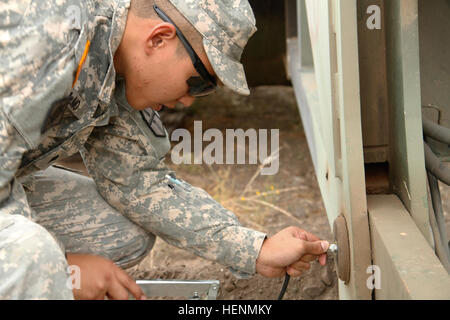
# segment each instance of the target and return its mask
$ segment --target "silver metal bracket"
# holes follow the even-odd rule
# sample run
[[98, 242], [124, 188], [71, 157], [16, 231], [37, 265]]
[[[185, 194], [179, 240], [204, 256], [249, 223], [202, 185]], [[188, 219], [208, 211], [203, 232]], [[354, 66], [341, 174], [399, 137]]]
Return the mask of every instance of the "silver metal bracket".
[[188, 299], [197, 300], [203, 299], [206, 300], [215, 300], [218, 294], [220, 283], [218, 280], [137, 280], [136, 283], [140, 286], [147, 297], [183, 297]]

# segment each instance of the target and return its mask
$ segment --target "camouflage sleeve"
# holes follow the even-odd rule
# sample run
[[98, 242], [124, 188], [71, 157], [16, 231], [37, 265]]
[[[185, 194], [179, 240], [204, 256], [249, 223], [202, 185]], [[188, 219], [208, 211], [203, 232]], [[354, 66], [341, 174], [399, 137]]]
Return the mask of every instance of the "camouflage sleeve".
[[10, 122], [26, 141], [30, 148], [37, 147], [41, 137], [41, 128], [47, 116], [53, 102], [65, 96], [70, 92], [76, 68], [74, 49], [79, 38], [80, 29], [71, 23], [71, 17], [66, 14], [72, 0], [44, 0], [40, 1], [26, 0], [18, 0], [16, 1], [2, 1], [0, 7], [0, 107]]
[[[20, 165], [23, 154], [26, 150], [27, 145], [25, 141], [19, 133], [9, 122], [4, 115], [3, 111], [0, 108], [0, 215], [7, 214], [11, 214], [24, 216], [30, 220], [34, 220], [33, 213], [29, 205], [25, 191], [20, 181], [15, 176], [16, 172]], [[52, 235], [64, 253], [65, 248], [61, 241], [54, 235]]]
[[20, 214], [27, 216], [31, 214], [26, 203], [25, 193], [20, 194], [20, 184], [15, 181], [15, 175], [21, 164], [22, 155], [26, 152], [28, 145], [20, 131], [13, 123], [11, 115], [19, 109], [23, 108], [25, 97], [30, 98], [32, 91], [28, 82], [32, 79], [31, 69], [36, 67], [37, 61], [33, 60], [34, 56], [30, 49], [28, 41], [30, 36], [24, 29], [26, 24], [23, 19], [31, 1], [1, 2], [0, 7], [0, 122], [0, 208], [1, 212]]
[[[15, 1], [0, 1], [0, 164], [0, 213], [20, 214], [32, 220], [32, 211], [29, 207], [24, 189], [16, 175], [22, 161], [22, 157], [25, 152], [37, 146], [41, 139], [41, 128], [54, 101], [59, 99], [69, 93], [74, 79], [76, 47], [82, 26], [76, 26], [71, 22], [72, 18], [68, 13], [68, 8], [77, 4], [76, 0], [17, 0]], [[85, 7], [79, 3], [80, 12]]]
[[168, 138], [156, 138], [143, 120], [140, 112], [128, 109], [127, 112], [121, 105], [119, 116], [112, 119], [109, 126], [95, 128], [82, 153], [90, 174], [96, 182], [100, 193], [108, 203], [149, 232], [153, 233], [172, 245], [188, 250], [201, 257], [215, 261], [231, 268], [234, 274], [239, 277], [246, 277], [255, 274], [255, 262], [259, 253], [265, 234], [241, 226], [233, 213], [226, 209], [208, 195], [204, 190], [194, 187], [183, 181], [170, 179], [167, 175], [175, 176], [163, 163], [165, 154], [169, 149]]

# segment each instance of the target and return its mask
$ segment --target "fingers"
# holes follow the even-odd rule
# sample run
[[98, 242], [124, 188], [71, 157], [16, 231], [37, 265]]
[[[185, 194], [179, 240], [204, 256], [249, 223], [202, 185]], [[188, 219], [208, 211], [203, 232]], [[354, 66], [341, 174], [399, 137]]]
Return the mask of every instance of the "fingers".
[[319, 256], [319, 263], [323, 266], [327, 265], [326, 264], [327, 254], [323, 254]]
[[292, 231], [295, 237], [296, 237], [302, 240], [311, 241], [318, 241], [321, 239], [316, 236], [315, 235], [304, 230], [296, 227], [291, 227], [293, 228]]
[[310, 263], [305, 262], [301, 261], [297, 261], [288, 267], [288, 268], [292, 268], [299, 271], [305, 271], [309, 270], [311, 266]]
[[303, 241], [303, 246], [304, 254], [309, 254], [318, 255], [322, 254], [326, 252], [330, 244], [326, 241], [316, 241], [312, 242], [308, 241]]
[[305, 232], [306, 240], [314, 242], [314, 241], [318, 241], [322, 240], [313, 234], [305, 231], [303, 232]]
[[303, 273], [303, 271], [300, 271], [293, 268], [288, 267], [286, 272], [288, 272], [286, 273], [292, 277], [300, 277]]
[[128, 300], [129, 298], [129, 293], [127, 289], [118, 281], [116, 280], [117, 281], [112, 280], [106, 294], [110, 299], [117, 300]]
[[308, 262], [307, 263], [314, 261], [318, 258], [316, 255], [306, 254], [302, 256], [300, 260], [304, 262]]
[[[329, 243], [326, 241], [321, 241], [318, 237], [313, 234], [301, 229], [296, 227], [292, 227], [291, 231], [296, 238], [303, 240], [303, 245], [305, 253], [302, 257], [301, 260], [305, 262], [309, 262], [313, 261], [317, 259], [317, 255], [325, 253], [329, 246]], [[322, 257], [319, 261], [321, 264], [326, 262], [326, 257]], [[318, 244], [310, 245], [310, 243], [319, 243], [324, 244], [320, 246]]]
[[[122, 286], [126, 289], [133, 295], [135, 299], [139, 300], [146, 297], [145, 296], [141, 287], [138, 285], [136, 283], [126, 272], [119, 268], [118, 269], [116, 273], [117, 278]], [[127, 297], [124, 299], [128, 299], [128, 293], [127, 291]]]
[[90, 296], [85, 298], [81, 298], [84, 300], [86, 299], [87, 300], [104, 300], [107, 295], [107, 290], [102, 290], [98, 292], [96, 296]]
[[298, 261], [287, 267], [286, 271], [290, 276], [294, 277], [298, 277], [302, 275], [305, 272], [311, 268], [310, 263], [302, 261]]

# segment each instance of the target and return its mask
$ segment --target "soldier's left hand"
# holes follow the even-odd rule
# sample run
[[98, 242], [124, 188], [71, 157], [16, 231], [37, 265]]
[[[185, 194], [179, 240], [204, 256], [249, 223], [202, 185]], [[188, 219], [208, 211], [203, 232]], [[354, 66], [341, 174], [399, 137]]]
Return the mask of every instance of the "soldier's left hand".
[[126, 272], [117, 266], [110, 260], [100, 256], [84, 254], [67, 254], [67, 260], [70, 265], [75, 265], [80, 268], [81, 276], [81, 285], [79, 289], [73, 288], [74, 298], [78, 300], [102, 300], [106, 297], [110, 299], [127, 300], [130, 293], [137, 299], [146, 299], [142, 290]]

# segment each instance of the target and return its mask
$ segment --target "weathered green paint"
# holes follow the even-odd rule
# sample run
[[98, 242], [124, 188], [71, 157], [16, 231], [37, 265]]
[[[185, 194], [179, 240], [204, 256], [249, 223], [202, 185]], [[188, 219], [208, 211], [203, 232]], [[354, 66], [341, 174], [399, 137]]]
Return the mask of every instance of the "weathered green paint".
[[[358, 60], [356, 8], [356, 1], [348, 1], [306, 0], [306, 7], [314, 64], [314, 70], [302, 67], [299, 39], [293, 38], [288, 40], [291, 73], [307, 138], [315, 168], [317, 178], [331, 227], [336, 217], [341, 213], [345, 215], [348, 225], [351, 251], [350, 256], [351, 271], [349, 285], [339, 284], [340, 299], [371, 299], [371, 292], [366, 286], [366, 277], [365, 268], [371, 264], [370, 244], [365, 194], [361, 194], [361, 190], [365, 190], [359, 90], [359, 81], [358, 66], [353, 62]], [[297, 25], [302, 26], [304, 22], [300, 21]]]
[[418, 228], [399, 198], [394, 195], [370, 195], [368, 199], [368, 206], [372, 244], [373, 262], [380, 270], [381, 289], [375, 289], [375, 299], [450, 299], [450, 277]]
[[387, 77], [388, 89], [390, 130], [389, 135], [389, 149], [390, 179], [393, 191], [398, 195], [406, 207], [429, 244], [433, 247], [433, 239], [429, 222], [427, 200], [426, 177], [425, 170], [422, 131], [420, 76], [418, 16], [417, 0], [391, 0], [386, 2], [385, 18], [386, 28]]

